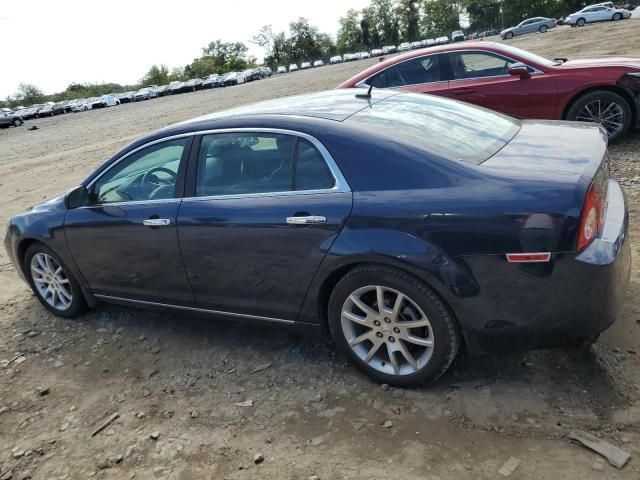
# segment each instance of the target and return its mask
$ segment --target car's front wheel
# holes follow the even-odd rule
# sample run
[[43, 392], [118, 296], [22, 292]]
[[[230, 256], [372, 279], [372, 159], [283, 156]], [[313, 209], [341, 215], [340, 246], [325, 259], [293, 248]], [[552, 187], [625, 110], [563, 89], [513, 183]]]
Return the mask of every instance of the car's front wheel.
[[17, 127], [23, 124], [23, 121], [18, 118], [15, 118], [13, 121], [13, 126], [16, 127]]
[[79, 284], [72, 273], [54, 252], [44, 245], [37, 243], [28, 247], [24, 259], [25, 271], [30, 284], [39, 301], [50, 311], [56, 315], [63, 317], [72, 318], [84, 312], [88, 308]]
[[335, 287], [330, 298], [328, 312], [330, 329], [336, 345], [354, 364], [357, 368], [376, 381], [401, 386], [417, 385], [436, 380], [445, 372], [455, 357], [460, 344], [460, 338], [457, 326], [448, 309], [433, 290], [419, 280], [399, 270], [375, 265], [356, 267], [344, 276]]
[[586, 19], [582, 18], [581, 18], [576, 21], [577, 26], [582, 27], [586, 24]]
[[586, 94], [576, 100], [569, 109], [566, 116], [567, 120], [599, 123], [606, 129], [610, 141], [614, 141], [625, 135], [631, 126], [632, 118], [631, 108], [628, 103], [623, 97], [616, 93], [608, 91], [601, 90]]
[[623, 17], [622, 14], [618, 13], [615, 13], [612, 18], [613, 21], [617, 21], [622, 20]]

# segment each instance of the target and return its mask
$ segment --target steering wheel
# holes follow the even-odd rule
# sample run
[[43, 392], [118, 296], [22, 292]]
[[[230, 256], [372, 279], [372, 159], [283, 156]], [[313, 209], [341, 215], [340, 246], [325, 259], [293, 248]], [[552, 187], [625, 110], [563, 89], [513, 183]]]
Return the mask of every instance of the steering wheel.
[[[143, 176], [141, 180], [142, 185], [146, 184], [150, 185], [154, 188], [149, 196], [150, 199], [158, 198], [159, 193], [169, 188], [173, 188], [176, 182], [177, 174], [168, 168], [159, 166], [160, 167], [155, 167], [147, 171]], [[163, 179], [156, 174], [158, 171], [168, 175], [168, 179]]]

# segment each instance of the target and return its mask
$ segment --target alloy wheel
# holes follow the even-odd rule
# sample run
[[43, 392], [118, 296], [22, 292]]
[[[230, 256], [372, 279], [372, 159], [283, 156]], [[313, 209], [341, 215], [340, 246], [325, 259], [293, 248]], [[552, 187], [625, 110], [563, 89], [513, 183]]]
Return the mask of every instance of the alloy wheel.
[[38, 252], [31, 259], [30, 266], [32, 278], [35, 287], [38, 293], [45, 302], [56, 310], [67, 310], [72, 304], [73, 298], [70, 281], [61, 265], [51, 256], [42, 252]]
[[356, 290], [348, 296], [341, 310], [341, 326], [347, 343], [356, 356], [370, 367], [380, 372], [391, 375], [411, 375], [424, 368], [429, 362], [432, 356], [434, 347], [434, 337], [431, 324], [422, 309], [407, 295], [397, 290], [379, 285], [369, 285]]
[[577, 114], [575, 118], [576, 121], [593, 122], [601, 124], [607, 131], [609, 137], [615, 137], [623, 131], [625, 123], [625, 113], [623, 108], [616, 102], [597, 99], [586, 104]]

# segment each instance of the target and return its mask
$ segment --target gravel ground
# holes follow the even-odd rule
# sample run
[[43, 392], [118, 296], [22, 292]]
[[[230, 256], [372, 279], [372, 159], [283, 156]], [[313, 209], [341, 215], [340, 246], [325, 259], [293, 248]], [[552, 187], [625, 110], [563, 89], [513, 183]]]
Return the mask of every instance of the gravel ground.
[[[457, 360], [449, 373], [434, 386], [420, 389], [385, 389], [361, 376], [312, 332], [103, 305], [79, 320], [62, 320], [49, 315], [34, 298], [0, 252], [0, 323], [5, 333], [0, 339], [0, 478], [76, 479], [96, 478], [233, 479], [344, 479], [501, 478], [497, 471], [513, 456], [520, 462], [510, 478], [525, 479], [639, 478], [640, 428], [640, 305], [634, 301], [640, 293], [639, 272], [635, 267], [621, 318], [603, 335], [588, 356], [563, 349]], [[198, 92], [102, 110], [28, 122], [39, 126], [37, 132], [21, 128], [0, 131], [0, 220], [5, 222], [10, 216], [73, 185], [122, 145], [152, 130], [208, 112], [263, 99], [329, 88], [371, 64], [375, 59], [292, 74], [227, 89]], [[563, 28], [511, 42], [544, 55], [573, 57], [600, 54], [637, 54], [640, 37], [636, 20], [575, 29]], [[636, 257], [639, 249], [637, 215], [640, 204], [640, 134], [635, 133], [611, 148], [614, 174], [623, 182], [629, 198], [632, 221], [632, 247]], [[587, 430], [627, 450], [635, 458], [620, 472], [584, 448], [569, 443], [565, 436], [573, 429]], [[120, 416], [96, 436], [90, 434], [115, 413]]]

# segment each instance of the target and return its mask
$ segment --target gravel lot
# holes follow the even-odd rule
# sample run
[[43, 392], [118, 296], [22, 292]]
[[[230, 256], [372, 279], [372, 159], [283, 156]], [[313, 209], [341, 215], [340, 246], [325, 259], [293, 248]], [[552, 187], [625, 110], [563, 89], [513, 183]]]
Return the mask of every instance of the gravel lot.
[[[636, 267], [619, 321], [603, 335], [588, 357], [568, 349], [460, 359], [436, 386], [408, 390], [384, 389], [362, 377], [316, 335], [309, 332], [102, 305], [89, 315], [71, 322], [48, 315], [18, 278], [4, 253], [0, 251], [0, 321], [4, 334], [0, 339], [0, 478], [56, 479], [115, 478], [214, 479], [345, 479], [502, 478], [497, 472], [511, 456], [520, 461], [511, 479], [640, 478], [640, 304], [640, 277]], [[108, 109], [27, 122], [40, 128], [29, 132], [26, 127], [0, 131], [0, 220], [5, 223], [10, 216], [77, 183], [116, 149], [145, 133], [200, 114], [263, 99], [330, 88], [370, 64], [376, 59], [300, 72], [236, 87], [170, 97]], [[563, 28], [514, 40], [513, 44], [546, 56], [638, 55], [640, 24], [634, 20], [575, 29]], [[640, 246], [636, 217], [640, 203], [640, 134], [636, 133], [611, 148], [614, 172], [625, 185], [631, 207], [633, 248], [636, 259]], [[566, 435], [573, 429], [587, 430], [627, 450], [635, 458], [620, 472], [588, 450], [568, 442]], [[120, 417], [93, 438], [90, 434], [116, 412]]]

